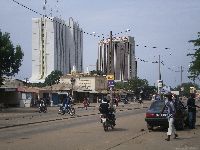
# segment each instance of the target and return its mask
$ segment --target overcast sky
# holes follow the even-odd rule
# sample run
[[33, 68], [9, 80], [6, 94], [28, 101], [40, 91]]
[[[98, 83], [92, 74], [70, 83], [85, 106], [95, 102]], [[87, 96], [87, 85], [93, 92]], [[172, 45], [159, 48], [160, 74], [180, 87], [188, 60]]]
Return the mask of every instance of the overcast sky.
[[[163, 81], [166, 85], [174, 87], [179, 84], [181, 79], [180, 66], [183, 66], [183, 82], [189, 82], [187, 70], [191, 60], [186, 54], [194, 52], [194, 48], [192, 44], [187, 42], [192, 39], [197, 39], [197, 32], [200, 32], [200, 0], [119, 0], [59, 0], [58, 5], [56, 0], [47, 0], [47, 14], [50, 14], [50, 10], [52, 7], [54, 16], [61, 16], [64, 20], [68, 20], [69, 17], [73, 17], [79, 24], [83, 31], [90, 33], [94, 32], [99, 35], [103, 34], [108, 35], [111, 30], [115, 34], [122, 32], [119, 36], [134, 36], [137, 47], [136, 45], [136, 57], [138, 61], [138, 77], [142, 79], [147, 79], [152, 86], [158, 81], [158, 64], [152, 63], [154, 61], [158, 61], [158, 55], [160, 55], [164, 65], [161, 64], [161, 73]], [[24, 52], [24, 60], [17, 78], [23, 79], [31, 76], [31, 37], [32, 17], [42, 17], [39, 15], [18, 5], [11, 0], [1, 0], [0, 9], [0, 28], [2, 32], [9, 32], [11, 36], [11, 39], [15, 45], [20, 44]], [[84, 59], [84, 71], [88, 65], [96, 65], [98, 42], [101, 38], [96, 37], [84, 34]], [[43, 7], [44, 0], [15, 0], [43, 14], [42, 6]], [[131, 31], [127, 33], [124, 31], [129, 28]], [[88, 68], [91, 70], [96, 69], [91, 66]], [[140, 59], [144, 60], [149, 62], [140, 61]], [[57, 12], [57, 7], [59, 11]]]

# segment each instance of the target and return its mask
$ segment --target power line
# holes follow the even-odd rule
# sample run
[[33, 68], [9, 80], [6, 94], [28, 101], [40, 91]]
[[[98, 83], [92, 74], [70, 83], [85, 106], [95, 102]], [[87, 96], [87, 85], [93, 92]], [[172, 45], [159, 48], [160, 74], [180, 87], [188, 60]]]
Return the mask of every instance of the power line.
[[[41, 13], [38, 13], [40, 12], [33, 10], [35, 9], [30, 8], [23, 4], [18, 2], [19, 1], [13, 0], [12, 1], [20, 6], [26, 8], [24, 9], [28, 9], [28, 10], [40, 15], [41, 16], [45, 17], [50, 20], [63, 25], [68, 27], [69, 28], [73, 28], [70, 26], [66, 26], [68, 25], [59, 22], [55, 20], [54, 20], [46, 15], [45, 13], [45, 15]], [[93, 33], [91, 33], [81, 30], [79, 30], [75, 28], [72, 29], [85, 33], [84, 34], [96, 37], [97, 37], [101, 38], [99, 37], [105, 38], [105, 34], [103, 34], [97, 35], [95, 32], [95, 35], [93, 31]], [[119, 33], [131, 32], [130, 31], [130, 29], [128, 29], [122, 32]], [[46, 10], [46, 6], [45, 8], [42, 9], [45, 10]], [[45, 3], [46, 5], [46, 0]], [[109, 36], [108, 34], [107, 36]]]
[[[35, 9], [30, 8], [23, 4], [18, 2], [19, 1], [13, 0], [12, 0], [13, 2], [22, 7], [39, 15], [45, 17], [50, 20], [57, 23], [61, 24], [68, 27], [68, 28], [72, 28], [71, 26], [64, 24], [55, 20], [54, 20], [46, 15], [46, 12], [45, 15], [39, 12], [34, 10]], [[109, 35], [102, 34], [98, 34], [95, 32], [90, 33], [82, 30], [79, 30], [75, 28], [72, 29], [82, 32], [87, 35], [89, 35], [95, 37], [100, 37], [98, 38], [102, 37], [104, 39], [106, 36], [109, 37]], [[137, 59], [141, 61], [141, 62], [148, 63], [158, 63], [158, 61], [150, 61], [139, 58]], [[117, 36], [115, 35], [123, 34], [131, 31], [129, 30], [131, 29], [126, 29], [125, 31], [121, 32], [119, 32], [112, 35], [114, 35]], [[149, 47], [154, 49], [159, 47], [156, 46], [152, 46], [152, 47], [145, 45], [143, 47], [147, 48]], [[167, 47], [163, 49], [167, 50], [172, 49]], [[165, 65], [165, 64], [162, 60], [161, 63], [164, 67]], [[172, 68], [168, 67], [169, 70], [174, 71]], [[142, 45], [136, 44], [137, 47], [140, 46]], [[46, 8], [43, 8], [43, 10], [45, 9], [46, 11]], [[46, 5], [46, 0], [45, 3]]]

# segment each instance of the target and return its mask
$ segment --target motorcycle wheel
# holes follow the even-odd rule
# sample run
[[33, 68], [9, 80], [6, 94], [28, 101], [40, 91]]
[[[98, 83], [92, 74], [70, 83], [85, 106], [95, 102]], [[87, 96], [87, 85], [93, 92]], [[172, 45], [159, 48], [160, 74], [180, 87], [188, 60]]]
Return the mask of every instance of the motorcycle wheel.
[[65, 114], [65, 110], [61, 110], [61, 115], [64, 115]]
[[69, 111], [69, 113], [71, 116], [75, 115], [75, 108], [71, 108]]
[[105, 122], [104, 124], [103, 122], [103, 127], [105, 132], [108, 131], [108, 127]]

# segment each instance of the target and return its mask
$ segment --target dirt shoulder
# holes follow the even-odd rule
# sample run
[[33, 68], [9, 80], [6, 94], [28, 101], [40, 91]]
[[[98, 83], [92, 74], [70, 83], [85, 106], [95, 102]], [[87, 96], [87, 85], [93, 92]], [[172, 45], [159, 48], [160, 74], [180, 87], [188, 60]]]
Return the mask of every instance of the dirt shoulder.
[[[114, 148], [116, 150], [124, 149], [129, 150], [135, 149], [140, 150], [144, 150], [142, 149], [149, 150], [200, 150], [200, 110], [199, 112], [198, 110], [197, 115], [196, 129], [186, 129], [182, 131], [177, 131], [178, 135], [179, 135], [178, 139], [173, 139], [173, 137], [172, 136], [171, 141], [165, 141], [166, 136], [167, 138], [166, 132], [168, 131], [162, 131], [161, 129], [157, 129], [154, 131], [149, 132], [144, 135], [133, 138], [126, 142]], [[147, 129], [143, 129], [146, 131], [147, 131]]]

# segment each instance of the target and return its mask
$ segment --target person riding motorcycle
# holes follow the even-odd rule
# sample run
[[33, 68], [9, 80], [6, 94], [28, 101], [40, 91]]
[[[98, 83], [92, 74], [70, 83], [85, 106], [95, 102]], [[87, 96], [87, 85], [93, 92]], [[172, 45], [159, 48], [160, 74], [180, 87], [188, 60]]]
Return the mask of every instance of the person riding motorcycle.
[[102, 101], [102, 102], [99, 107], [99, 110], [101, 114], [105, 114], [110, 120], [112, 120], [114, 125], [116, 125], [115, 122], [116, 118], [115, 120], [115, 115], [113, 114], [114, 110], [112, 107], [111, 109], [108, 103], [108, 101], [105, 97]]
[[69, 105], [70, 105], [71, 99], [68, 94], [68, 92], [64, 98], [63, 102], [62, 107], [64, 107], [64, 110], [68, 109]]
[[42, 100], [41, 98], [39, 106], [42, 107], [46, 107], [46, 104], [43, 98]]
[[39, 111], [42, 112], [42, 111], [45, 112], [47, 111], [47, 106], [44, 99], [42, 97], [39, 104]]

